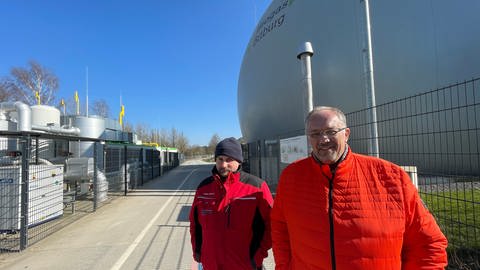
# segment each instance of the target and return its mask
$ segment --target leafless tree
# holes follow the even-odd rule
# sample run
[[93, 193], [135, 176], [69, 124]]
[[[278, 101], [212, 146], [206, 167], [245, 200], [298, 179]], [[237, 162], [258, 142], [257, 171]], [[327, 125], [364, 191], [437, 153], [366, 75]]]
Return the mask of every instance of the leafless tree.
[[159, 131], [156, 129], [154, 129], [149, 131], [149, 141], [155, 143], [159, 144]]
[[135, 132], [137, 136], [137, 138], [143, 142], [147, 142], [148, 141], [148, 137], [150, 128], [145, 124], [141, 123], [137, 123], [135, 127]]
[[32, 105], [37, 103], [36, 94], [38, 92], [42, 104], [51, 105], [55, 102], [55, 94], [59, 87], [59, 81], [55, 74], [38, 63], [32, 60], [27, 68], [17, 67], [13, 67], [11, 70], [11, 76], [3, 78], [0, 84], [6, 91], [6, 93], [10, 93], [13, 100], [22, 101], [28, 104]]
[[100, 100], [96, 100], [93, 102], [91, 110], [92, 110], [93, 114], [106, 118], [108, 118], [110, 109], [107, 103], [104, 99], [98, 99]]
[[183, 132], [180, 132], [177, 137], [176, 146], [176, 147], [180, 153], [185, 153], [187, 150], [189, 146], [189, 142], [187, 137], [185, 136], [184, 136]]
[[178, 133], [179, 133], [175, 127], [172, 127], [172, 128], [169, 135], [169, 139], [170, 143], [169, 143], [171, 147], [177, 147], [177, 145]]
[[206, 146], [192, 145], [194, 146], [189, 146], [185, 152], [185, 154], [187, 157], [191, 157], [207, 155], [208, 153], [207, 146]]
[[128, 132], [133, 132], [134, 130], [133, 126], [130, 122], [126, 121], [124, 121], [124, 124], [123, 131]]
[[159, 135], [159, 144], [162, 146], [170, 146], [169, 139], [168, 140], [169, 136], [167, 130], [164, 128], [162, 128]]
[[216, 145], [220, 142], [221, 138], [220, 137], [216, 132], [211, 138], [208, 145], [208, 151], [213, 154], [215, 150]]
[[6, 77], [0, 80], [0, 101], [12, 101], [12, 96], [10, 92], [7, 87], [8, 86]]

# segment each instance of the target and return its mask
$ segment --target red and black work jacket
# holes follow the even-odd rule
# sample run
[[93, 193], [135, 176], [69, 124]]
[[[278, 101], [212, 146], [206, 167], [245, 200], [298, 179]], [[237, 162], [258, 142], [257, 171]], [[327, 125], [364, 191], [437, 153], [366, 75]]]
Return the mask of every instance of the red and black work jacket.
[[267, 256], [267, 252], [271, 247], [270, 224], [270, 211], [273, 204], [273, 199], [266, 182], [257, 177], [241, 171], [230, 173], [226, 179], [222, 179], [214, 167], [212, 175], [201, 182], [197, 189], [190, 213], [190, 232], [194, 258], [197, 262], [201, 262], [205, 270], [219, 270], [226, 269], [233, 270], [256, 269], [262, 265], [263, 259]]

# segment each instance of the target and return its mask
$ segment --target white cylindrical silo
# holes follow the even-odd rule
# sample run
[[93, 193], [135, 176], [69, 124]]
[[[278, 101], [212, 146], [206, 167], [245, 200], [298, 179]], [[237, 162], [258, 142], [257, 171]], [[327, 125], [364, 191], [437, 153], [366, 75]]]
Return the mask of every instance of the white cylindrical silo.
[[54, 107], [45, 105], [34, 105], [30, 107], [32, 111], [32, 122], [30, 122], [34, 125], [43, 126], [47, 126], [51, 125], [56, 126], [60, 126], [60, 110]]
[[[40, 128], [49, 126], [60, 127], [60, 111], [56, 108], [51, 106], [43, 105], [34, 105], [30, 106], [31, 112], [31, 122], [32, 126], [35, 126]], [[55, 157], [55, 145], [54, 140], [50, 139], [34, 139], [32, 142], [32, 158], [36, 159], [38, 154], [38, 158], [46, 159], [50, 159]]]
[[[74, 116], [70, 116], [71, 118], [72, 125], [80, 129], [79, 137], [84, 137], [96, 139], [102, 138], [105, 131], [105, 120], [102, 118], [94, 116], [88, 116], [90, 117], [76, 115]], [[93, 157], [93, 142], [81, 141], [83, 142], [74, 142], [70, 143], [70, 151], [74, 157]]]

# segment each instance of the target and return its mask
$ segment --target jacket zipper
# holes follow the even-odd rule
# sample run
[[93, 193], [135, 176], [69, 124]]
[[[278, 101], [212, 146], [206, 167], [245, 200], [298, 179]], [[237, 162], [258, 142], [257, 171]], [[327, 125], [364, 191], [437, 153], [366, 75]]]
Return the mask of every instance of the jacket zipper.
[[225, 209], [225, 213], [227, 214], [227, 228], [229, 228], [230, 224], [230, 211], [231, 213], [230, 208], [230, 204], [228, 204]]
[[[227, 216], [227, 222], [226, 227], [229, 228], [230, 224], [230, 203], [232, 202], [229, 202], [226, 206], [224, 210], [224, 212]], [[223, 184], [219, 181], [218, 182], [222, 195], [222, 197], [219, 202], [220, 203], [222, 199], [226, 196], [226, 192], [224, 186], [223, 188]]]
[[336, 260], [335, 256], [334, 237], [334, 229], [333, 224], [334, 226], [333, 219], [333, 182], [334, 174], [333, 174], [331, 179], [327, 177], [329, 180], [329, 207], [328, 211], [329, 213], [330, 233], [330, 248], [331, 254], [332, 270], [336, 270]]

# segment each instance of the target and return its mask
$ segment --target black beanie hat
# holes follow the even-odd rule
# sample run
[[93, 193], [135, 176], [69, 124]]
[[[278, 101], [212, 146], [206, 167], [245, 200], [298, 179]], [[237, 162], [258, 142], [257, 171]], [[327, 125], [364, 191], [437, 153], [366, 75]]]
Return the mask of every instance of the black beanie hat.
[[218, 143], [215, 150], [215, 159], [220, 155], [224, 155], [232, 158], [241, 163], [243, 162], [242, 150], [240, 144], [235, 138], [231, 137], [223, 140]]

